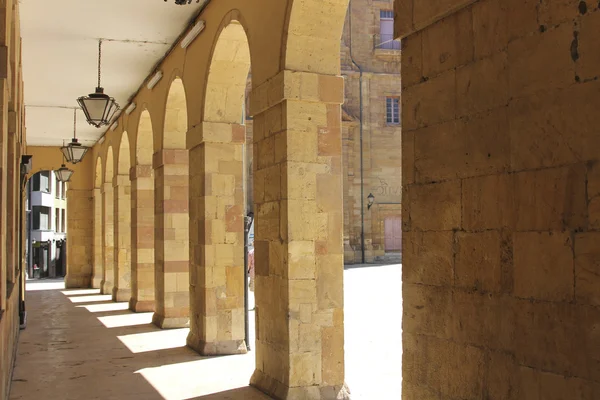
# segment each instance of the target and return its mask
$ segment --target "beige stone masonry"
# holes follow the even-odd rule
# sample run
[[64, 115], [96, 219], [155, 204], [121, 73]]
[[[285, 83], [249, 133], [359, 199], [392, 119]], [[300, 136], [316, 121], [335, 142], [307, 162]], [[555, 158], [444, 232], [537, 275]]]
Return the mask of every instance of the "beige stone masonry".
[[343, 81], [341, 77], [291, 71], [284, 71], [252, 91], [251, 106], [254, 115], [255, 173], [254, 197], [256, 202], [255, 249], [257, 337], [256, 342], [257, 366], [250, 383], [279, 399], [342, 399], [348, 396], [344, 382], [343, 281], [341, 145], [341, 104], [343, 100]]
[[185, 327], [189, 325], [189, 292], [190, 288], [189, 273], [189, 206], [188, 201], [189, 173], [188, 150], [170, 150], [164, 149], [153, 155], [155, 210], [155, 303], [155, 313], [152, 321], [161, 328], [174, 328]]
[[118, 175], [113, 178], [114, 202], [114, 228], [115, 248], [114, 253], [115, 257], [114, 266], [114, 286], [112, 294], [114, 301], [125, 302], [129, 302], [131, 298], [131, 183], [128, 175]]
[[115, 261], [114, 248], [114, 194], [112, 182], [105, 182], [102, 187], [103, 215], [103, 249], [104, 263], [102, 287], [102, 293], [112, 295], [114, 286], [114, 265]]
[[244, 204], [243, 181], [243, 145], [245, 137], [245, 127], [237, 124], [205, 122], [202, 127], [203, 142], [190, 150], [190, 242], [192, 243], [190, 265], [191, 315], [195, 316], [191, 321], [188, 345], [204, 355], [237, 354], [246, 352], [244, 324]]
[[416, 31], [421, 30], [435, 23], [445, 17], [452, 14], [461, 9], [468, 6], [477, 0], [395, 0], [394, 5], [394, 38], [403, 38]]
[[143, 312], [154, 311], [155, 288], [154, 263], [154, 181], [152, 165], [139, 165], [130, 169], [131, 189], [131, 239], [132, 243], [131, 266], [131, 280], [132, 294], [130, 302], [130, 309], [137, 312]]
[[[7, 79], [0, 79], [0, 97], [1, 111], [0, 116], [1, 120], [0, 131], [0, 207], [7, 210], [8, 196], [7, 190], [8, 170], [6, 166], [8, 156], [8, 136], [7, 121], [8, 111], [7, 106], [9, 95]], [[6, 309], [7, 301], [5, 294], [7, 289], [7, 268], [9, 255], [6, 247], [7, 235], [7, 230], [8, 212], [0, 212], [0, 238], [2, 245], [0, 248], [0, 310]]]
[[600, 22], [597, 4], [575, 1], [460, 0], [428, 1], [397, 0], [395, 4], [397, 35], [403, 36], [402, 72], [403, 168], [403, 400], [440, 399], [565, 399], [594, 400], [599, 398], [600, 358], [598, 293], [600, 256], [599, 246], [600, 145], [597, 118], [600, 90], [597, 44]]
[[94, 207], [94, 251], [92, 285], [93, 288], [101, 288], [103, 277], [103, 238], [102, 231], [103, 227], [102, 218], [103, 213], [102, 194], [102, 190], [98, 188], [93, 189], [94, 197], [93, 195]]
[[67, 200], [69, 217], [67, 223], [67, 230], [68, 234], [67, 241], [67, 257], [68, 261], [67, 268], [67, 274], [65, 278], [65, 284], [67, 288], [90, 287], [91, 283], [93, 259], [92, 249], [93, 243], [93, 232], [91, 228], [91, 221], [93, 214], [93, 204], [92, 191], [87, 189], [78, 189], [69, 187], [67, 191]]

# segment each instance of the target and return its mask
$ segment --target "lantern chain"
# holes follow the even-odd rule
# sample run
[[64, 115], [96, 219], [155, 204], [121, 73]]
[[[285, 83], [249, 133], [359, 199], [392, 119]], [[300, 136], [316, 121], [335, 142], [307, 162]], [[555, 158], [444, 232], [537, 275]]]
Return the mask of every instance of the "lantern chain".
[[76, 120], [77, 122], [76, 113], [77, 109], [75, 107], [74, 109], [74, 139], [76, 139]]
[[100, 39], [99, 42], [99, 47], [98, 66], [98, 86], [100, 89], [101, 85], [101, 65], [102, 47], [102, 39]]

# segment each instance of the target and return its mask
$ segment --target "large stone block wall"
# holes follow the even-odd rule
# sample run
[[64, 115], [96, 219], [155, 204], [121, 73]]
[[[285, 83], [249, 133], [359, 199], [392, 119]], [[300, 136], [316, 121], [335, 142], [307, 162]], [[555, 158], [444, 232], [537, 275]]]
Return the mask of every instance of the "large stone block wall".
[[20, 321], [19, 308], [21, 297], [20, 285], [24, 279], [24, 253], [18, 244], [24, 232], [23, 225], [24, 220], [19, 213], [24, 200], [20, 182], [20, 167], [21, 155], [25, 153], [25, 133], [23, 121], [24, 109], [22, 96], [23, 86], [21, 71], [19, 16], [19, 3], [12, 0], [0, 3], [0, 244], [0, 399], [8, 398], [11, 376], [17, 344]]
[[160, 152], [155, 153], [153, 166], [155, 179], [154, 190], [155, 201], [154, 214], [155, 234], [154, 238], [155, 248], [155, 312], [153, 322], [161, 328], [175, 328], [189, 326], [189, 292], [190, 288], [189, 271], [189, 158], [187, 150], [180, 150], [164, 149]]
[[[402, 62], [403, 108], [402, 152], [404, 213], [403, 324], [403, 399], [600, 399], [600, 298], [598, 294], [600, 266], [600, 201], [599, 127], [596, 118], [600, 95], [598, 39], [600, 32], [600, 13], [597, 3], [573, 1], [516, 1], [482, 0], [466, 6], [461, 1], [416, 2], [397, 0], [398, 32], [404, 37]], [[412, 17], [410, 26], [402, 24]]]

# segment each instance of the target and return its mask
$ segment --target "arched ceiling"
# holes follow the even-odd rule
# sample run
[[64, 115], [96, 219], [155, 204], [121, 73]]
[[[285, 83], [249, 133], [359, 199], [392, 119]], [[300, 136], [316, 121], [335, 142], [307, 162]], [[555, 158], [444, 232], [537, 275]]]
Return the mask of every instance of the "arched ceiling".
[[[25, 88], [26, 121], [28, 145], [43, 146], [59, 146], [73, 137], [73, 108], [77, 107], [76, 98], [94, 92], [97, 82], [98, 39], [102, 38], [102, 84], [107, 94], [115, 98], [122, 108], [126, 106], [130, 98], [172, 46], [175, 41], [209, 0], [192, 1], [190, 5], [176, 5], [173, 0], [53, 0], [20, 0], [20, 16], [22, 43], [22, 59]], [[77, 136], [84, 144], [90, 146], [102, 136], [108, 127], [98, 129], [87, 124], [82, 111], [78, 111]]]

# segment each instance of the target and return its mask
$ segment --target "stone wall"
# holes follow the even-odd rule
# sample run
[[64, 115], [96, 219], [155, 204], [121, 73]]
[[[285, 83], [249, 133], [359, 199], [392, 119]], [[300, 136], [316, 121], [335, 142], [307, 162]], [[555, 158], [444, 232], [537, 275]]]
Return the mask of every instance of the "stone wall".
[[23, 84], [21, 72], [19, 13], [19, 3], [13, 0], [0, 3], [0, 215], [0, 393], [0, 399], [7, 398], [10, 387], [10, 381], [18, 337], [20, 321], [19, 314], [19, 306], [22, 299], [20, 287], [24, 280], [24, 255], [23, 248], [18, 246], [24, 233], [23, 224], [24, 220], [19, 213], [24, 202], [20, 171], [21, 156], [25, 153], [25, 131], [23, 123], [24, 110], [23, 97]]
[[403, 86], [403, 125], [402, 142], [404, 211], [403, 328], [403, 399], [596, 399], [600, 397], [600, 298], [598, 294], [600, 256], [599, 209], [600, 178], [597, 109], [600, 99], [600, 61], [597, 42], [600, 32], [599, 4], [581, 1], [517, 0], [447, 1], [442, 2], [397, 0], [395, 9], [397, 34], [403, 38], [402, 82]]

